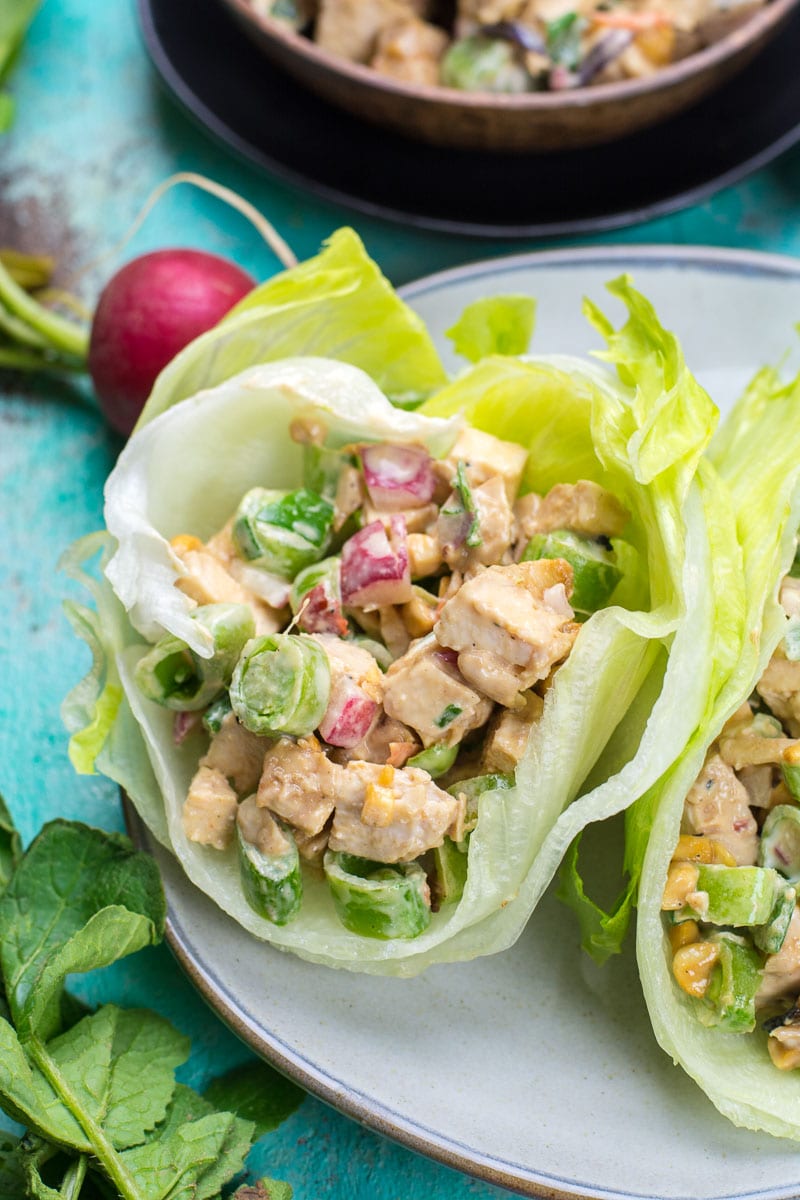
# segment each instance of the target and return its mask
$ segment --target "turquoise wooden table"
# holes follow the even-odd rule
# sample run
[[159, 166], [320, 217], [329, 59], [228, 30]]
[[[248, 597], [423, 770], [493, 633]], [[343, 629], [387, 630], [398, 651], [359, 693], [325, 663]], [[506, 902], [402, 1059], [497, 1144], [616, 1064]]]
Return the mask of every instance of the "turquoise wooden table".
[[[301, 258], [316, 252], [323, 238], [343, 222], [355, 224], [375, 258], [395, 283], [470, 260], [534, 247], [530, 242], [489, 242], [406, 229], [340, 209], [255, 172], [210, 142], [162, 94], [141, 45], [132, 0], [107, 5], [90, 0], [44, 0], [13, 82], [19, 116], [11, 133], [0, 140], [0, 244], [58, 256], [61, 275], [91, 304], [101, 283], [121, 260], [110, 257], [76, 277], [76, 272], [115, 248], [155, 184], [178, 170], [196, 170], [235, 189], [265, 212]], [[0, 630], [0, 787], [27, 842], [44, 821], [57, 814], [118, 830], [122, 823], [116, 788], [101, 778], [77, 778], [71, 770], [59, 713], [60, 700], [87, 668], [85, 648], [70, 635], [60, 604], [71, 588], [55, 566], [62, 547], [101, 524], [101, 486], [120, 448], [80, 387], [14, 380], [0, 383], [0, 582], [5, 608]], [[294, 1185], [296, 1199], [445, 1200], [498, 1196], [494, 1189], [421, 1158], [357, 1126], [310, 1097], [292, 1118], [254, 1150], [253, 1166]], [[800, 155], [800, 149], [699, 207], [595, 241], [704, 243], [800, 253]], [[207, 1009], [185, 980], [163, 946], [76, 984], [84, 998], [155, 1007], [193, 1038], [194, 1051], [182, 1077], [196, 1086], [249, 1054]], [[124, 253], [125, 257], [161, 246], [189, 243], [236, 258], [262, 279], [279, 266], [242, 219], [207, 196], [182, 188], [169, 193]]]

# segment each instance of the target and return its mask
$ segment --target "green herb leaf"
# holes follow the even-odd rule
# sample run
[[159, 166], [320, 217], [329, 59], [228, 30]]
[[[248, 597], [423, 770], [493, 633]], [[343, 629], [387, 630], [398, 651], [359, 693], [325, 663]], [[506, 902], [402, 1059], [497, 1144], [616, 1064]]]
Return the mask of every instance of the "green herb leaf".
[[81, 1127], [62, 1102], [49, 1083], [29, 1061], [12, 1027], [8, 1022], [0, 1020], [0, 1107], [13, 1119], [48, 1140], [85, 1150], [91, 1148]]
[[21, 1149], [21, 1142], [6, 1138], [0, 1138], [0, 1200], [18, 1200], [26, 1194], [26, 1186]]
[[479, 547], [482, 543], [482, 536], [480, 530], [480, 520], [470, 485], [467, 479], [463, 461], [458, 461], [455, 485], [465, 511], [473, 517], [466, 538], [466, 544], [470, 547]]
[[189, 1057], [189, 1041], [160, 1016], [147, 1010], [123, 1010], [108, 1004], [48, 1044], [47, 1051], [63, 1082], [63, 1090], [72, 1096], [82, 1112], [99, 1124], [116, 1149], [124, 1149], [141, 1143], [148, 1132], [164, 1119], [175, 1088], [174, 1070]]
[[203, 1095], [215, 1108], [229, 1110], [241, 1118], [254, 1122], [256, 1139], [275, 1129], [297, 1109], [305, 1098], [305, 1093], [296, 1085], [263, 1062], [252, 1062], [235, 1068], [213, 1081]]
[[21, 840], [15, 828], [9, 811], [2, 796], [0, 796], [0, 895], [4, 892], [21, 857]]
[[480, 299], [468, 305], [454, 325], [445, 334], [452, 342], [456, 353], [473, 363], [492, 354], [509, 355], [522, 355], [528, 351], [535, 324], [536, 301], [529, 297], [518, 294]]
[[580, 39], [587, 23], [578, 13], [573, 11], [565, 14], [547, 23], [546, 32], [547, 51], [553, 62], [572, 71], [576, 70], [580, 63], [581, 53]]
[[205, 1200], [218, 1195], [224, 1185], [239, 1174], [251, 1145], [253, 1126], [229, 1113], [215, 1113], [210, 1104], [187, 1087], [179, 1086], [166, 1119], [145, 1144], [126, 1151], [120, 1156], [126, 1170], [134, 1181], [142, 1200]]
[[0, 904], [0, 928], [4, 928], [0, 960], [9, 1006], [22, 1042], [35, 1035], [44, 1042], [60, 1028], [60, 1003], [65, 975], [106, 965], [162, 938], [165, 915], [163, 891], [155, 863], [149, 856], [134, 851], [128, 838], [57, 820], [44, 827], [21, 861]]

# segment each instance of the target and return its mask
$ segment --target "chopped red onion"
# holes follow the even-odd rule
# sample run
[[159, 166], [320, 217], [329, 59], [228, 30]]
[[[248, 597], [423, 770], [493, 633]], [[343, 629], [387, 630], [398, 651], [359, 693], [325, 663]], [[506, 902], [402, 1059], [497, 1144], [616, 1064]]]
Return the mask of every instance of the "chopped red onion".
[[197, 711], [179, 711], [175, 713], [173, 721], [173, 741], [175, 745], [181, 745], [189, 734], [201, 724], [202, 717], [202, 713]]
[[456, 493], [453, 493], [440, 510], [436, 528], [436, 535], [442, 550], [445, 560], [455, 551], [460, 549], [464, 545], [472, 527], [474, 516], [461, 505]]
[[367, 734], [377, 714], [378, 706], [349, 676], [343, 675], [337, 679], [333, 685], [327, 709], [319, 727], [319, 732], [324, 741], [333, 746], [347, 748], [357, 745]]
[[381, 511], [397, 511], [420, 507], [430, 502], [434, 494], [436, 484], [431, 457], [425, 448], [420, 446], [383, 443], [364, 446], [360, 452], [366, 485], [373, 505]]
[[376, 520], [360, 530], [344, 543], [341, 554], [341, 586], [342, 600], [345, 605], [371, 611], [385, 606], [406, 603], [413, 598], [408, 555], [405, 517], [393, 513], [390, 519], [390, 534], [388, 535], [382, 523]]

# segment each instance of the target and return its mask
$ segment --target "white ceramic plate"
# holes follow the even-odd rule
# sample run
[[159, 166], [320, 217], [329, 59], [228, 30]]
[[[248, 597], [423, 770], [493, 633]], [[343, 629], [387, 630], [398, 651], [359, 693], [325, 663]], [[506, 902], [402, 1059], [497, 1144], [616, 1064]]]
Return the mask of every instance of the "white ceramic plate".
[[[190, 884], [167, 854], [155, 847], [130, 813], [133, 831], [159, 858], [170, 903], [168, 939], [182, 964], [210, 1004], [249, 1045], [315, 1094], [370, 1127], [461, 1170], [532, 1196], [652, 1200], [785, 1200], [800, 1194], [800, 1154], [795, 1144], [736, 1129], [718, 1114], [699, 1090], [655, 1045], [641, 995], [631, 952], [599, 970], [578, 949], [573, 917], [548, 893], [519, 943], [506, 954], [457, 966], [438, 967], [411, 982], [365, 977], [309, 965], [254, 941]], [[535, 346], [538, 351], [587, 353], [598, 341], [581, 316], [581, 296], [603, 300], [605, 281], [627, 270], [682, 340], [688, 361], [723, 409], [758, 367], [778, 359], [798, 341], [793, 324], [800, 319], [800, 265], [783, 258], [703, 249], [623, 248], [550, 252], [478, 264], [428, 278], [403, 290], [444, 347], [444, 332], [467, 302], [493, 292], [526, 292], [540, 301]]]

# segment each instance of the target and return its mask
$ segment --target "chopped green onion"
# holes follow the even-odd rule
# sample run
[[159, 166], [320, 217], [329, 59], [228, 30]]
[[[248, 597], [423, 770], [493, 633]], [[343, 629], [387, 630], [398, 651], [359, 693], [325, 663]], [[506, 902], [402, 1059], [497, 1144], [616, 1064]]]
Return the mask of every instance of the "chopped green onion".
[[213, 649], [211, 658], [201, 658], [182, 640], [170, 634], [165, 635], [140, 659], [135, 672], [136, 685], [146, 697], [170, 709], [185, 711], [194, 711], [207, 707], [229, 683], [239, 656], [255, 631], [253, 613], [247, 605], [227, 604], [213, 604], [199, 607], [191, 613], [192, 619], [198, 621], [213, 637]]
[[327, 851], [324, 860], [324, 868], [338, 917], [345, 927], [358, 935], [384, 940], [417, 937], [430, 923], [430, 907], [429, 890], [425, 873], [417, 863], [400, 863], [391, 866], [346, 854]]
[[[761, 866], [774, 869], [791, 883], [800, 883], [800, 809], [790, 805], [778, 805], [770, 811], [763, 825], [759, 847], [759, 861]], [[800, 774], [800, 767], [794, 767], [784, 764], [783, 773], [790, 791], [794, 796]]]
[[251, 908], [261, 916], [277, 925], [285, 925], [298, 911], [302, 904], [303, 892], [302, 874], [297, 846], [287, 827], [270, 816], [275, 826], [276, 839], [281, 843], [280, 853], [267, 853], [245, 838], [241, 825], [237, 823], [237, 839], [241, 881], [244, 894]]
[[459, 745], [446, 746], [442, 743], [435, 743], [409, 759], [406, 765], [427, 771], [433, 778], [437, 778], [446, 773], [453, 765], [459, 752]]
[[462, 707], [453, 703], [449, 703], [439, 716], [433, 722], [438, 728], [443, 729], [452, 723], [463, 711]]
[[573, 592], [569, 602], [576, 613], [589, 615], [606, 606], [622, 577], [614, 552], [606, 549], [599, 541], [585, 537], [568, 530], [559, 530], [553, 532], [533, 535], [522, 556], [522, 561], [562, 558], [569, 563], [573, 570]]
[[232, 533], [235, 546], [240, 556], [256, 565], [285, 579], [293, 579], [297, 573], [322, 557], [329, 541], [333, 517], [333, 506], [315, 491], [303, 488], [290, 493], [255, 487], [245, 494], [234, 517]]
[[330, 666], [324, 648], [307, 635], [274, 634], [260, 637], [249, 643], [236, 666], [230, 688], [232, 706], [240, 722], [252, 732], [265, 735], [282, 734], [305, 736], [317, 728], [326, 711], [330, 690]]
[[709, 940], [719, 946], [719, 957], [712, 970], [707, 991], [703, 998], [701, 1011], [705, 1023], [718, 1026], [732, 1032], [750, 1032], [755, 1026], [755, 996], [762, 978], [761, 960], [759, 954], [743, 938], [731, 933], [722, 931], [711, 936]]
[[442, 845], [433, 850], [434, 870], [434, 891], [439, 905], [457, 902], [462, 897], [467, 876], [468, 860], [466, 849], [461, 847], [449, 838], [445, 837]]
[[313, 564], [300, 571], [294, 579], [290, 592], [290, 604], [292, 612], [296, 615], [300, 609], [303, 600], [307, 593], [320, 583], [328, 585], [331, 594], [337, 601], [341, 600], [339, 575], [340, 561], [339, 557], [329, 557]]
[[228, 691], [224, 692], [210, 704], [203, 716], [202, 723], [206, 730], [213, 735], [219, 732], [226, 718], [233, 711]]
[[473, 548], [482, 545], [482, 538], [480, 530], [480, 519], [469, 482], [466, 477], [464, 461], [459, 460], [457, 467], [455, 486], [460, 498], [463, 510], [471, 516], [472, 520], [466, 538], [466, 545]]
[[796, 905], [796, 891], [794, 887], [786, 886], [781, 891], [776, 900], [768, 921], [753, 930], [753, 938], [755, 945], [768, 954], [777, 954], [783, 945]]

